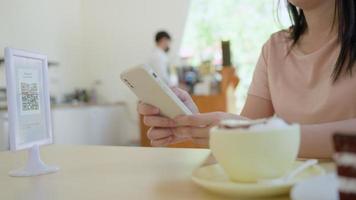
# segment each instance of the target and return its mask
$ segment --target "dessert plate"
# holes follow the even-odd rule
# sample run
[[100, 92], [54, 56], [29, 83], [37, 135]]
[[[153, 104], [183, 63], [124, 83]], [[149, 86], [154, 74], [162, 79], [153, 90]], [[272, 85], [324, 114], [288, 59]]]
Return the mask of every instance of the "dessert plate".
[[292, 189], [291, 194], [291, 198], [294, 200], [304, 200], [308, 199], [317, 200], [338, 200], [337, 181], [336, 175], [334, 174], [326, 174], [328, 175], [317, 177], [315, 177], [305, 181], [303, 181], [299, 183]]
[[[193, 171], [192, 178], [193, 182], [205, 189], [211, 192], [224, 195], [224, 196], [239, 197], [267, 197], [288, 194], [292, 186], [296, 183], [302, 180], [316, 176], [319, 176], [325, 174], [325, 170], [318, 165], [309, 168], [302, 172], [294, 178], [291, 182], [287, 183], [277, 184], [255, 183], [244, 183], [234, 182], [230, 180], [223, 170], [219, 164], [212, 164], [214, 165], [203, 166]], [[295, 169], [297, 167], [303, 162], [296, 161], [293, 166], [291, 170]]]

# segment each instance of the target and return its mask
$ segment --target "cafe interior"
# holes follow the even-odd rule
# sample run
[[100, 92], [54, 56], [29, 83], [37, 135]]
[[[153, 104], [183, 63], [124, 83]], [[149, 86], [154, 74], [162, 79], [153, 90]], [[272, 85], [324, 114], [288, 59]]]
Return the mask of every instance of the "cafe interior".
[[[290, 155], [299, 138], [286, 144], [274, 155], [279, 155], [278, 161], [271, 158], [268, 162], [282, 163], [271, 169], [285, 170], [280, 176], [293, 173], [293, 181], [273, 180], [250, 180], [255, 172], [249, 172], [247, 168], [256, 169], [260, 162], [250, 162], [249, 167], [236, 166], [232, 171], [225, 160], [235, 160], [214, 148], [214, 142], [210, 141], [211, 148], [188, 140], [162, 147], [154, 147], [147, 134], [150, 128], [138, 110], [139, 99], [120, 79], [120, 74], [135, 67], [144, 65], [160, 71], [151, 60], [165, 63], [165, 74], [158, 73], [167, 84], [181, 89], [190, 95], [201, 113], [222, 112], [240, 114], [245, 104], [249, 88], [262, 47], [274, 32], [292, 25], [286, 8], [286, 1], [264, 0], [56, 0], [0, 0], [0, 195], [0, 199], [34, 199], [38, 200], [57, 199], [255, 199], [339, 199], [335, 180], [337, 176], [335, 162], [329, 159], [297, 159], [287, 174], [282, 159]], [[14, 177], [9, 171], [26, 165], [28, 147], [18, 150], [11, 147], [11, 118], [8, 108], [9, 93], [5, 49], [7, 47], [47, 55], [48, 79], [48, 89], [50, 102], [51, 144], [39, 145], [41, 158], [45, 164], [58, 166], [56, 172]], [[238, 147], [259, 149], [262, 144], [241, 139]], [[168, 46], [162, 50], [157, 37], [159, 33], [169, 40]], [[224, 152], [236, 150], [229, 146], [233, 139], [217, 140], [225, 147]], [[248, 174], [247, 182], [239, 182], [241, 174], [233, 175], [238, 169]], [[264, 149], [265, 155], [249, 154], [241, 157], [270, 157], [269, 150]], [[29, 163], [33, 152], [28, 151]], [[324, 195], [326, 190], [333, 192]], [[236, 164], [243, 161], [236, 159]], [[267, 181], [278, 181], [273, 184]]]

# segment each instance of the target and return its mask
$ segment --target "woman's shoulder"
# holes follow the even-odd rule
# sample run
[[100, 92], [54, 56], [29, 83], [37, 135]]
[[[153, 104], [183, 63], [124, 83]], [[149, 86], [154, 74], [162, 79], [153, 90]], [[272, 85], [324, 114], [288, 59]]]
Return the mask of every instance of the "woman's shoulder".
[[269, 39], [266, 43], [267, 44], [279, 44], [277, 45], [284, 44], [282, 45], [288, 44], [292, 41], [290, 35], [290, 30], [288, 29], [284, 29], [282, 30], [281, 30], [272, 34]]
[[281, 30], [272, 34], [268, 40], [266, 42], [263, 47], [264, 52], [268, 54], [273, 53], [273, 52], [279, 54], [282, 52], [287, 52], [290, 46], [292, 41], [290, 37], [290, 32], [287, 28], [286, 30]]

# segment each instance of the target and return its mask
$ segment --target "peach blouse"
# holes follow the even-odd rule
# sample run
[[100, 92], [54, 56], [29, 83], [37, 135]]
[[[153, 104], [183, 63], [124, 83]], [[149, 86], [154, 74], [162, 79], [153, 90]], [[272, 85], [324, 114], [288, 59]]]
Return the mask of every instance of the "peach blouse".
[[353, 76], [346, 75], [339, 78], [337, 82], [333, 83], [331, 75], [339, 53], [340, 48], [337, 37], [324, 44], [321, 48], [314, 52], [309, 54], [304, 54], [295, 48], [289, 51], [291, 42], [286, 31], [281, 31], [272, 35], [270, 39], [264, 45], [256, 67], [251, 85], [248, 94], [263, 98], [271, 101], [276, 115], [284, 119], [289, 122], [295, 122], [303, 124], [313, 124], [344, 120], [356, 117], [356, 71], [354, 70]]

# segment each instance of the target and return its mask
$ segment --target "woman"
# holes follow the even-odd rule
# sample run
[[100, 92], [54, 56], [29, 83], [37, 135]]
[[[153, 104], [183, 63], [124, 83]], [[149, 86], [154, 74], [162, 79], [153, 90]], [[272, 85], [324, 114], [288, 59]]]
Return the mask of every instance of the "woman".
[[331, 137], [334, 132], [356, 132], [356, 0], [288, 0], [288, 8], [294, 25], [287, 31], [281, 31], [274, 34], [264, 45], [261, 53], [241, 116], [219, 112], [200, 114], [189, 95], [181, 90], [175, 88], [174, 91], [179, 97], [195, 114], [191, 116], [179, 116], [174, 119], [170, 119], [160, 116], [157, 108], [141, 103], [137, 106], [139, 113], [145, 116], [144, 120], [147, 125], [153, 127], [147, 132], [153, 146], [163, 146], [183, 140], [191, 139], [196, 143], [208, 145], [209, 128], [222, 119], [233, 118], [239, 119], [244, 118], [253, 119], [270, 117], [275, 114], [288, 122], [301, 123], [301, 140], [300, 157], [331, 157], [333, 150]]

